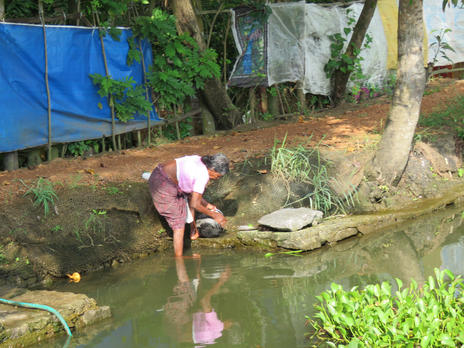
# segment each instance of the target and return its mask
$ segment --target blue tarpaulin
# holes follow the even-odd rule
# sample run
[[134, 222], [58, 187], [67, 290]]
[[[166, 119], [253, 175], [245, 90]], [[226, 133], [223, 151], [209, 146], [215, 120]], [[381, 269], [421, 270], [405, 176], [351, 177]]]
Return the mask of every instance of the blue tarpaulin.
[[[51, 104], [52, 143], [65, 143], [111, 136], [111, 113], [106, 97], [100, 97], [97, 93], [98, 87], [93, 84], [89, 74], [97, 73], [106, 75], [100, 39], [98, 30], [94, 28], [46, 25], [48, 65], [48, 76]], [[48, 143], [48, 104], [45, 77], [45, 51], [43, 29], [41, 25], [29, 25], [0, 23], [0, 152], [10, 152], [43, 145]], [[113, 79], [121, 79], [131, 76], [139, 85], [143, 80], [142, 64], [135, 62], [129, 67], [126, 63], [129, 47], [127, 40], [132, 34], [131, 29], [123, 29], [118, 42], [107, 35], [103, 38], [109, 73]], [[135, 119], [124, 123], [116, 120], [115, 135], [147, 127], [147, 117], [142, 115], [135, 115]], [[142, 41], [142, 48], [147, 68], [152, 62], [151, 45], [146, 41]], [[160, 121], [154, 108], [150, 118], [152, 125]]]

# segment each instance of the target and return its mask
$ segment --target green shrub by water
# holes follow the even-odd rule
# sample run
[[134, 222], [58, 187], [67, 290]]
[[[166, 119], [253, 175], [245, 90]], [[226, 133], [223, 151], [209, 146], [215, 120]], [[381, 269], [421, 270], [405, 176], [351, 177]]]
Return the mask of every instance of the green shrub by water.
[[313, 336], [333, 347], [461, 347], [464, 342], [464, 295], [462, 291], [464, 284], [460, 276], [455, 277], [451, 271], [447, 270], [441, 271], [435, 268], [435, 278], [430, 276], [421, 289], [416, 282], [412, 280], [410, 287], [402, 288], [402, 280], [396, 279], [398, 290], [392, 295], [391, 286], [388, 282], [366, 286], [364, 290], [359, 290], [355, 287], [349, 291], [345, 291], [339, 284], [332, 284], [330, 289], [317, 296], [319, 303], [314, 306], [319, 311], [311, 318], [307, 317], [309, 325], [314, 329]]

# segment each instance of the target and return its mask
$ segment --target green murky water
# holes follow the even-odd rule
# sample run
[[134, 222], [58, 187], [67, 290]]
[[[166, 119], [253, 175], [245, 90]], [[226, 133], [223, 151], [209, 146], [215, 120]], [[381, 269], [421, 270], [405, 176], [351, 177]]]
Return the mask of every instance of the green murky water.
[[[305, 316], [312, 314], [316, 296], [335, 282], [342, 284], [346, 289], [400, 277], [406, 284], [411, 277], [422, 283], [431, 274], [434, 267], [447, 268], [458, 274], [464, 274], [464, 227], [461, 209], [449, 209], [387, 231], [380, 231], [374, 235], [351, 239], [301, 256], [279, 255], [267, 258], [260, 252], [199, 251], [202, 260], [188, 259], [179, 263], [169, 255], [158, 255], [103, 272], [85, 275], [79, 284], [62, 284], [58, 290], [80, 292], [96, 299], [99, 305], [110, 305], [113, 313], [112, 319], [75, 334], [70, 343], [69, 347], [199, 347], [209, 344], [219, 347], [305, 347]], [[49, 346], [62, 347], [65, 341], [63, 337], [45, 344]]]

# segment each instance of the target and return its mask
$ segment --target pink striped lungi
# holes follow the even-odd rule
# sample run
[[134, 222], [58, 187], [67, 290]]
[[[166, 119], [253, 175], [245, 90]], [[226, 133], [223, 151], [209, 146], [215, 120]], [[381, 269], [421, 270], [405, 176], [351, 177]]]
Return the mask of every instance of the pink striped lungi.
[[160, 215], [164, 216], [170, 227], [174, 230], [184, 228], [187, 215], [186, 194], [180, 190], [176, 184], [169, 178], [160, 165], [158, 165], [153, 171], [149, 179], [149, 190], [155, 207]]

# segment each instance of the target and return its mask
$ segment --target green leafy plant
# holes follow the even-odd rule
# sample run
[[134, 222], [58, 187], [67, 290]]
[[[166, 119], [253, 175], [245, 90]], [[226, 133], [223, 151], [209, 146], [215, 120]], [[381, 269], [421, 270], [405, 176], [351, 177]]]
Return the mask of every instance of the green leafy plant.
[[82, 156], [86, 152], [93, 150], [94, 153], [98, 153], [100, 148], [100, 143], [96, 140], [84, 140], [86, 141], [81, 141], [68, 144], [67, 147], [67, 151], [74, 157]]
[[[98, 94], [102, 97], [108, 97], [110, 107], [114, 105], [116, 117], [122, 122], [126, 122], [134, 118], [135, 114], [149, 115], [152, 109], [152, 103], [146, 99], [146, 95], [144, 87], [141, 85], [137, 85], [131, 76], [126, 77], [121, 80], [116, 80], [109, 77], [96, 73], [89, 75], [95, 85], [99, 86]], [[101, 103], [98, 107], [102, 108]]]
[[87, 145], [85, 141], [78, 141], [80, 142], [76, 142], [68, 144], [67, 149], [70, 154], [75, 157], [81, 156], [85, 153], [84, 152], [89, 150], [90, 149], [89, 145]]
[[314, 329], [313, 336], [325, 342], [330, 346], [349, 347], [450, 347], [461, 346], [464, 342], [464, 282], [460, 276], [456, 277], [451, 271], [435, 269], [435, 279], [431, 275], [421, 289], [413, 279], [409, 288], [403, 288], [402, 280], [396, 279], [398, 290], [392, 295], [392, 287], [388, 282], [368, 285], [362, 290], [358, 290], [356, 286], [349, 291], [345, 291], [340, 284], [331, 283], [331, 288], [315, 298], [319, 301], [315, 306], [317, 312], [312, 318], [307, 317], [309, 325]]
[[59, 232], [63, 231], [63, 229], [61, 225], [57, 225], [55, 226], [50, 230], [53, 232]]
[[350, 72], [350, 81], [358, 81], [366, 78], [362, 72], [361, 63], [363, 59], [360, 55], [362, 49], [366, 49], [369, 48], [373, 38], [367, 33], [361, 50], [354, 46], [353, 47], [353, 57], [348, 56], [345, 52], [345, 45], [349, 36], [352, 32], [353, 28], [356, 23], [356, 19], [352, 15], [350, 9], [347, 9], [347, 17], [348, 21], [347, 26], [343, 29], [343, 33], [338, 33], [328, 36], [332, 43], [330, 44], [331, 56], [324, 68], [327, 78], [331, 78], [336, 70], [342, 71], [343, 73]]
[[[80, 229], [75, 229], [74, 232], [76, 239], [82, 244], [80, 248], [86, 247], [90, 247], [101, 246], [101, 244], [95, 244], [94, 238], [97, 238], [99, 240], [104, 240], [106, 236], [106, 217], [107, 212], [104, 210], [100, 210], [92, 209], [88, 217], [84, 223], [84, 227], [83, 231], [78, 230]], [[88, 245], [84, 241], [83, 234], [88, 240]]]
[[439, 30], [435, 29], [430, 32], [434, 34], [435, 40], [431, 45], [430, 43], [430, 49], [434, 50], [435, 52], [432, 60], [432, 64], [435, 65], [438, 61], [438, 56], [446, 60], [451, 64], [454, 62], [447, 55], [448, 51], [455, 52], [454, 48], [449, 45], [445, 40], [445, 35], [453, 30], [446, 28], [442, 28]]
[[27, 187], [28, 189], [24, 195], [25, 196], [31, 195], [33, 198], [33, 206], [37, 206], [41, 205], [44, 209], [44, 214], [46, 217], [49, 212], [50, 208], [54, 203], [55, 199], [58, 198], [53, 187], [53, 184], [49, 181], [43, 178], [39, 178], [34, 186], [28, 186], [20, 179], [23, 185]]
[[220, 76], [220, 68], [216, 62], [217, 54], [212, 49], [200, 50], [195, 40], [187, 34], [177, 35], [176, 18], [159, 9], [155, 9], [150, 17], [139, 17], [135, 19], [133, 27], [134, 35], [138, 38], [146, 38], [151, 42], [153, 51], [153, 65], [149, 67], [147, 75], [149, 85], [155, 97], [155, 103], [162, 109], [170, 110], [176, 105], [182, 104], [186, 98], [195, 94], [196, 89], [203, 89], [206, 79]]
[[[182, 139], [191, 135], [191, 132], [193, 128], [191, 119], [190, 117], [178, 122], [179, 132], [180, 138]], [[163, 127], [162, 135], [166, 138], [170, 140], [178, 140], [177, 135], [177, 130], [175, 124], [169, 124], [165, 127]]]

